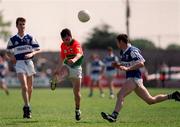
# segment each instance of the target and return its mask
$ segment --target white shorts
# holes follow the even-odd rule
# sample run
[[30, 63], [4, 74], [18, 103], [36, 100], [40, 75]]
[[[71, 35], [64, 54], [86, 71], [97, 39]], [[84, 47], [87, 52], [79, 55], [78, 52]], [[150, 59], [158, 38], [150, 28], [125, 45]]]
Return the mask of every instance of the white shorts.
[[101, 75], [99, 74], [92, 74], [90, 75], [91, 79], [92, 80], [97, 81], [101, 79]]
[[112, 70], [110, 71], [106, 71], [106, 76], [108, 77], [112, 77], [116, 76], [117, 72], [116, 70]]
[[143, 80], [140, 78], [127, 78], [127, 80], [131, 80], [136, 86], [139, 86], [137, 87], [143, 86]]
[[17, 60], [15, 67], [16, 73], [23, 73], [29, 75], [27, 76], [31, 76], [35, 74], [36, 73], [35, 70], [34, 65], [32, 60]]
[[0, 86], [2, 82], [4, 85], [5, 81], [5, 78], [4, 77], [0, 77]]
[[66, 66], [68, 68], [69, 72], [69, 74], [67, 78], [82, 78], [82, 68], [83, 67], [79, 66], [72, 68], [67, 65], [64, 64], [64, 66]]

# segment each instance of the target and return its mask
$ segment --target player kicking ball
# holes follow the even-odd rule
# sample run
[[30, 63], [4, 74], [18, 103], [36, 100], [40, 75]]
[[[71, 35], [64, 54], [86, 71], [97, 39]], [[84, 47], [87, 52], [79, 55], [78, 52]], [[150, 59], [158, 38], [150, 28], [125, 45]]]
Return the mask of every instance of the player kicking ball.
[[113, 112], [110, 114], [103, 112], [101, 112], [101, 116], [106, 120], [110, 122], [115, 122], [118, 117], [119, 113], [121, 110], [126, 96], [130, 94], [130, 93], [134, 91], [137, 95], [149, 105], [165, 101], [170, 99], [174, 99], [176, 101], [180, 101], [180, 94], [178, 91], [174, 92], [171, 94], [159, 94], [155, 96], [151, 96], [149, 92], [143, 84], [143, 79], [142, 81], [141, 75], [140, 68], [144, 66], [145, 59], [144, 61], [144, 59], [140, 53], [139, 49], [135, 47], [130, 45], [129, 42], [128, 36], [125, 34], [121, 34], [117, 36], [117, 45], [120, 50], [120, 57], [119, 57], [121, 62], [120, 64], [116, 63], [112, 63], [114, 67], [123, 71], [126, 71], [126, 81], [121, 88], [117, 96], [116, 104]]
[[67, 29], [63, 29], [60, 34], [63, 41], [61, 45], [60, 55], [61, 57], [62, 63], [61, 65], [60, 63], [55, 71], [54, 76], [55, 77], [50, 80], [51, 85], [51, 89], [54, 90], [56, 87], [58, 81], [61, 81], [66, 78], [67, 79], [73, 84], [73, 89], [75, 104], [75, 118], [78, 122], [81, 119], [80, 114], [81, 116], [80, 106], [81, 92], [80, 94], [82, 75], [82, 67], [81, 67], [83, 59], [83, 52], [81, 47], [78, 41], [74, 40], [72, 37], [71, 32], [70, 30], [66, 28]]

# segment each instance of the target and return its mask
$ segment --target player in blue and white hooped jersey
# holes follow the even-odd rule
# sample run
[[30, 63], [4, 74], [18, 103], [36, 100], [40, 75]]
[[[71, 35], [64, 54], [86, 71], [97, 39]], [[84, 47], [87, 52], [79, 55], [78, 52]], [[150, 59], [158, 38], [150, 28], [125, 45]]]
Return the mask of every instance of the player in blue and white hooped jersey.
[[7, 50], [11, 53], [10, 58], [13, 59], [15, 58], [16, 64], [15, 63], [15, 68], [17, 75], [18, 78], [21, 84], [22, 91], [22, 95], [24, 103], [23, 112], [24, 112], [23, 117], [24, 118], [31, 118], [31, 115], [30, 102], [33, 86], [33, 75], [35, 74], [35, 70], [34, 65], [32, 59], [34, 55], [38, 53], [40, 49], [39, 46], [38, 42], [30, 35], [29, 34], [25, 34], [25, 27], [26, 19], [22, 17], [18, 17], [16, 20], [16, 25], [18, 32], [17, 34], [10, 38], [7, 46]]
[[104, 69], [104, 63], [102, 62], [97, 54], [92, 54], [92, 60], [90, 64], [90, 78], [91, 76], [90, 90], [89, 97], [92, 97], [93, 93], [93, 90], [94, 86], [98, 86], [98, 89], [99, 87], [101, 97], [104, 97], [104, 94], [102, 86], [100, 82], [100, 80], [101, 80]]
[[115, 55], [114, 55], [112, 47], [108, 47], [107, 51], [108, 50], [107, 56], [103, 59], [103, 61], [105, 65], [105, 75], [107, 79], [110, 92], [110, 98], [114, 98], [114, 92], [113, 88], [114, 90], [113, 85], [113, 80], [117, 74], [117, 69], [111, 65], [113, 64], [111, 63], [118, 62], [119, 62], [118, 57]]
[[151, 95], [143, 84], [143, 81], [141, 75], [140, 68], [143, 67], [144, 67], [144, 63], [145, 61], [141, 54], [139, 49], [129, 44], [128, 45], [129, 41], [128, 36], [125, 34], [121, 34], [117, 36], [117, 45], [120, 50], [121, 48], [120, 55], [120, 64], [118, 63], [114, 63], [113, 66], [123, 71], [126, 71], [126, 79], [127, 79], [125, 83], [120, 90], [117, 96], [116, 104], [113, 112], [110, 114], [102, 112], [101, 111], [101, 116], [106, 120], [110, 122], [115, 122], [117, 118], [119, 113], [122, 108], [124, 101], [125, 97], [134, 91], [137, 95], [149, 105], [161, 102], [169, 99], [173, 99], [176, 101], [180, 101], [180, 92], [176, 91], [171, 94], [159, 94], [155, 96], [153, 96]]

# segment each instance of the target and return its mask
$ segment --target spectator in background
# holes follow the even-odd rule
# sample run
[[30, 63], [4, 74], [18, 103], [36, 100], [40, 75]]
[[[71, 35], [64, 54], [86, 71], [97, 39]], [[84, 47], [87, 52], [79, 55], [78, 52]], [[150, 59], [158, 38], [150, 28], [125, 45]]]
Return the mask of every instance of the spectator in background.
[[97, 54], [92, 54], [91, 59], [92, 60], [90, 64], [90, 76], [91, 80], [90, 84], [89, 88], [90, 86], [90, 92], [88, 96], [91, 97], [93, 96], [93, 91], [95, 86], [98, 86], [100, 92], [100, 96], [103, 97], [105, 96], [103, 90], [102, 84], [100, 82], [101, 79], [104, 71], [104, 63], [102, 62]]
[[111, 65], [113, 64], [111, 63], [118, 62], [119, 62], [118, 57], [115, 55], [114, 55], [112, 47], [108, 47], [107, 52], [108, 52], [106, 56], [103, 60], [103, 61], [105, 65], [105, 74], [107, 81], [110, 93], [110, 97], [111, 99], [114, 98], [114, 85], [113, 80], [117, 74], [117, 69]]
[[0, 56], [0, 88], [2, 88], [8, 96], [9, 94], [8, 88], [6, 84], [5, 78], [7, 74], [9, 69], [8, 68], [8, 62], [6, 60], [6, 54], [5, 53], [1, 53]]
[[167, 64], [163, 63], [160, 67], [160, 78], [159, 76], [161, 83], [161, 84], [164, 89], [165, 85], [165, 82], [169, 73], [169, 66], [168, 68]]
[[148, 80], [148, 76], [149, 74], [147, 69], [144, 65], [144, 67], [140, 68], [140, 73], [141, 71], [143, 81], [147, 81]]

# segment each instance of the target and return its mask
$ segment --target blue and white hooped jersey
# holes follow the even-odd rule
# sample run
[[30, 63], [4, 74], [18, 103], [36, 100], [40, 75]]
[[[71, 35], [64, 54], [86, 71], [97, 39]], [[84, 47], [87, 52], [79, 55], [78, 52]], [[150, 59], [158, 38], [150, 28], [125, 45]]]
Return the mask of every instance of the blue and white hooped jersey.
[[6, 74], [6, 72], [8, 68], [8, 63], [9, 62], [5, 61], [1, 63], [0, 64], [0, 78], [4, 78]]
[[91, 62], [91, 72], [89, 73], [94, 74], [100, 74], [100, 73], [102, 70], [104, 66], [104, 64], [101, 60], [97, 59]]
[[37, 41], [31, 36], [28, 34], [27, 34], [22, 37], [20, 37], [17, 33], [15, 36], [11, 37], [8, 43], [7, 48], [11, 53], [13, 53], [17, 61], [18, 60], [23, 60], [32, 59], [30, 58], [25, 58], [25, 55], [32, 52], [36, 50], [39, 50], [39, 45]]
[[[121, 50], [120, 53], [120, 63], [124, 66], [128, 67], [134, 65], [139, 62], [145, 62], [145, 60], [141, 54], [140, 55], [140, 50], [137, 48], [133, 46], [129, 45], [127, 49], [124, 51]], [[127, 71], [126, 74], [126, 78], [130, 78], [128, 77], [135, 78], [141, 78], [141, 74], [140, 69], [136, 69], [138, 70]]]
[[112, 71], [116, 70], [112, 65], [113, 62], [119, 62], [118, 57], [113, 54], [109, 56], [106, 56], [103, 60], [104, 63], [106, 68], [106, 71]]

